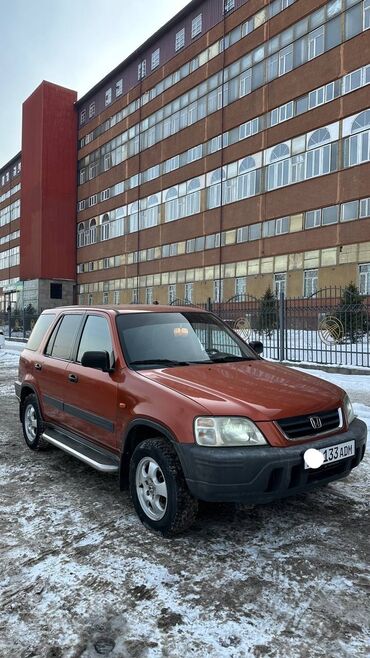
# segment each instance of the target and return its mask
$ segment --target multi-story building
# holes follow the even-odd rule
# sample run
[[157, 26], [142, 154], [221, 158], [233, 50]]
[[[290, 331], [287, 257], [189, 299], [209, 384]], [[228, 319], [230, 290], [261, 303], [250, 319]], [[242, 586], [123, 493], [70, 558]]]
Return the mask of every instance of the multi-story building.
[[[54, 223], [52, 241], [77, 240], [77, 252], [72, 250], [77, 273], [34, 270], [31, 279], [76, 281], [76, 300], [80, 303], [172, 302], [176, 297], [194, 302], [225, 300], [246, 293], [260, 297], [269, 286], [290, 296], [310, 295], [324, 286], [355, 281], [364, 295], [370, 292], [370, 0], [194, 0], [75, 104], [71, 91], [65, 101], [74, 106], [78, 128], [69, 120], [70, 163], [74, 137], [77, 141], [77, 212], [72, 222], [70, 207], [64, 231]], [[18, 275], [16, 262], [13, 269], [0, 268], [0, 277], [6, 289]], [[76, 186], [68, 179], [63, 190], [75, 198]], [[49, 223], [53, 214], [53, 186], [49, 186], [52, 210], [40, 220]], [[17, 233], [18, 223], [7, 223], [7, 235]], [[24, 215], [22, 197], [21, 235], [30, 218]], [[27, 268], [23, 277], [21, 264], [20, 280], [31, 278]], [[17, 249], [18, 237], [5, 248]], [[22, 156], [24, 150], [26, 109], [24, 114]], [[15, 183], [5, 183], [4, 194]], [[58, 178], [58, 161], [53, 164]]]

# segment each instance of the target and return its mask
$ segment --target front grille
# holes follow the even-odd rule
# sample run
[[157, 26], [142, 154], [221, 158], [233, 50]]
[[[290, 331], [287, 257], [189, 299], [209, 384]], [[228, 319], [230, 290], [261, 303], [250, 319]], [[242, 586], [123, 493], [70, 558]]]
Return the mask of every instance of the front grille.
[[[287, 438], [291, 440], [296, 440], [307, 437], [315, 437], [334, 430], [341, 427], [341, 414], [339, 409], [325, 412], [313, 413], [309, 415], [299, 416], [278, 420], [277, 424]], [[313, 428], [310, 418], [319, 419], [320, 423], [315, 422], [315, 425], [321, 425], [321, 427]]]

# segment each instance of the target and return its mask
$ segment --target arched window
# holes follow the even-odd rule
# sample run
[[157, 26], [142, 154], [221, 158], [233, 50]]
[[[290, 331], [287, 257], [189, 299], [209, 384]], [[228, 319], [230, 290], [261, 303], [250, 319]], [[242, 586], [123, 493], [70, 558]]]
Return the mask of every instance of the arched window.
[[136, 201], [131, 204], [130, 205], [128, 209], [129, 219], [129, 232], [132, 233], [137, 231], [138, 229], [139, 207], [139, 201]]
[[152, 207], [158, 205], [160, 202], [158, 196], [159, 195], [153, 195], [148, 198], [148, 207]]
[[78, 230], [77, 243], [78, 247], [83, 247], [84, 245], [84, 232], [85, 226], [84, 228], [84, 223], [80, 223], [78, 226]]
[[370, 161], [370, 110], [365, 110], [358, 115], [354, 120], [351, 127], [351, 136], [345, 140], [344, 149], [344, 167], [353, 166]]
[[148, 228], [157, 225], [159, 217], [159, 203], [160, 203], [158, 195], [153, 195], [148, 198], [147, 205], [147, 209], [142, 213], [141, 217], [140, 228]]
[[290, 153], [290, 151], [288, 145], [284, 143], [280, 144], [279, 144], [272, 150], [270, 158], [270, 162], [272, 162], [283, 159], [284, 158], [289, 157]]
[[174, 187], [170, 189], [169, 189], [166, 194], [165, 201], [169, 201], [178, 197], [178, 189]]
[[241, 161], [241, 162], [239, 166], [239, 172], [240, 174], [254, 169], [256, 168], [256, 162], [254, 158], [250, 156], [245, 158]]
[[103, 215], [101, 229], [101, 239], [104, 240], [108, 240], [110, 236], [110, 231], [109, 216], [107, 213]]
[[310, 149], [318, 147], [331, 141], [331, 137], [328, 128], [320, 128], [313, 133], [310, 138], [308, 142], [308, 148]]
[[370, 110], [368, 109], [359, 114], [353, 122], [351, 132], [354, 133], [362, 131], [370, 128]]
[[200, 189], [200, 182], [199, 178], [195, 178], [188, 183], [187, 188], [187, 192], [189, 193], [194, 192]]
[[97, 239], [97, 234], [96, 221], [94, 218], [90, 220], [89, 227], [89, 240], [90, 244], [96, 243]]

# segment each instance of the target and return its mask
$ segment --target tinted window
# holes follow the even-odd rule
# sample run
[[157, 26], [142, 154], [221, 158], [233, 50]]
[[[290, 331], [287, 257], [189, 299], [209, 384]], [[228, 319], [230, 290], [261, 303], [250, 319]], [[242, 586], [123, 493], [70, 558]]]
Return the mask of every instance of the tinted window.
[[27, 343], [26, 348], [32, 350], [37, 350], [45, 334], [55, 318], [55, 314], [46, 314], [40, 316], [37, 321], [34, 327]]
[[82, 355], [87, 351], [106, 351], [111, 355], [112, 349], [112, 345], [109, 327], [107, 320], [105, 318], [98, 316], [89, 316], [85, 324], [79, 347], [77, 358], [77, 362], [81, 362]]
[[47, 353], [54, 357], [64, 359], [70, 359], [72, 350], [73, 349], [77, 334], [81, 321], [82, 315], [65, 315], [62, 320], [57, 329], [55, 340], [53, 334], [48, 344]]

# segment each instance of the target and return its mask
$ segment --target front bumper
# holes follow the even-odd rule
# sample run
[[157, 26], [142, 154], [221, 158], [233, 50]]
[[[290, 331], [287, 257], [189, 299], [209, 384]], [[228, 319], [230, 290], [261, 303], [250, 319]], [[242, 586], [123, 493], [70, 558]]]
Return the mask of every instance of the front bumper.
[[[267, 503], [273, 500], [309, 490], [327, 483], [347, 476], [353, 468], [359, 464], [365, 454], [367, 427], [363, 421], [357, 419], [352, 422], [348, 431], [332, 435], [328, 438], [307, 443], [280, 448], [268, 446], [209, 448], [193, 444], [178, 444], [177, 449], [188, 487], [193, 496], [204, 501], [221, 502]], [[319, 449], [355, 440], [355, 456], [323, 466], [316, 470], [304, 468], [303, 453], [310, 448]]]

